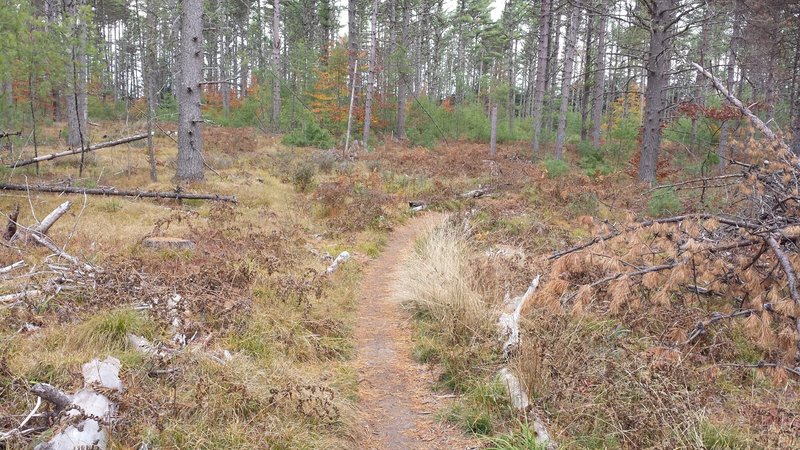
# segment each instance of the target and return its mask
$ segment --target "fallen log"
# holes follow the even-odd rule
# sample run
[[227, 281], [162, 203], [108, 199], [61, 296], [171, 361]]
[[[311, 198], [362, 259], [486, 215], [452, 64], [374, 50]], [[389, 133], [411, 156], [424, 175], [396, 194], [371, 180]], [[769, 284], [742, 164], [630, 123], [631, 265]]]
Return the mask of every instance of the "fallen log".
[[[503, 306], [503, 311], [498, 319], [499, 337], [503, 344], [503, 355], [506, 359], [510, 358], [513, 351], [520, 343], [519, 325], [522, 309], [526, 301], [531, 298], [540, 281], [540, 275], [537, 275], [531, 282], [525, 293], [513, 299], [508, 295]], [[535, 441], [537, 445], [548, 450], [553, 450], [557, 447], [537, 413], [533, 409], [527, 394], [516, 375], [507, 367], [503, 367], [497, 375], [505, 386], [514, 409], [531, 415], [535, 434]]]
[[221, 201], [235, 203], [239, 203], [235, 196], [228, 196], [217, 194], [193, 193], [183, 192], [179, 190], [166, 192], [130, 190], [120, 190], [112, 187], [104, 188], [86, 188], [67, 186], [35, 185], [28, 185], [0, 183], [0, 190], [21, 191], [47, 192], [60, 194], [67, 193], [108, 196], [117, 196], [147, 198], [178, 199], [178, 200], [191, 199]]
[[3, 138], [13, 136], [20, 136], [21, 134], [21, 129], [20, 131], [12, 132], [0, 132], [0, 138]]
[[16, 168], [54, 159], [61, 157], [95, 151], [101, 149], [120, 145], [144, 139], [148, 137], [148, 133], [143, 133], [111, 141], [109, 141], [93, 145], [85, 149], [77, 148], [73, 148], [63, 151], [36, 157], [26, 160], [8, 164], [8, 168]]
[[122, 392], [123, 388], [119, 375], [121, 364], [118, 359], [110, 356], [102, 361], [95, 359], [83, 365], [82, 370], [84, 381], [83, 388], [71, 396], [50, 385], [43, 383], [32, 386], [31, 392], [46, 401], [52, 403], [64, 422], [57, 425], [57, 431], [49, 441], [36, 446], [34, 450], [73, 450], [77, 448], [91, 448], [104, 450], [108, 447], [109, 437], [107, 426], [114, 418], [117, 408], [116, 403], [106, 394]]

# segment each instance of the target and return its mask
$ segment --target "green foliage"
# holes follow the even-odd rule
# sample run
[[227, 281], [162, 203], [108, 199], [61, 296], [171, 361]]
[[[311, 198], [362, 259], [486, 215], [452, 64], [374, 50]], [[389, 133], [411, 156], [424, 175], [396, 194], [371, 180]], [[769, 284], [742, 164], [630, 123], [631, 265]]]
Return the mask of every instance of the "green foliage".
[[551, 158], [546, 158], [543, 162], [544, 167], [547, 172], [549, 178], [558, 178], [568, 173], [570, 170], [568, 163], [564, 161]]
[[651, 216], [658, 217], [677, 213], [681, 208], [681, 202], [673, 188], [667, 188], [654, 191], [648, 203], [648, 210]]
[[105, 120], [124, 120], [128, 111], [128, 104], [124, 101], [118, 101], [108, 100], [104, 101], [99, 97], [92, 95], [88, 96], [88, 115], [94, 119]]
[[300, 165], [294, 172], [292, 180], [295, 187], [301, 192], [306, 192], [313, 186], [315, 173], [315, 168], [311, 163], [306, 163]]
[[313, 147], [323, 149], [329, 149], [335, 146], [333, 139], [328, 131], [322, 128], [313, 121], [309, 121], [300, 128], [294, 130], [283, 137], [282, 142], [284, 145], [288, 145], [300, 147]]
[[716, 450], [724, 450], [747, 449], [752, 448], [752, 444], [747, 437], [735, 428], [728, 426], [718, 426], [707, 420], [703, 420], [700, 424], [699, 429], [703, 449]]

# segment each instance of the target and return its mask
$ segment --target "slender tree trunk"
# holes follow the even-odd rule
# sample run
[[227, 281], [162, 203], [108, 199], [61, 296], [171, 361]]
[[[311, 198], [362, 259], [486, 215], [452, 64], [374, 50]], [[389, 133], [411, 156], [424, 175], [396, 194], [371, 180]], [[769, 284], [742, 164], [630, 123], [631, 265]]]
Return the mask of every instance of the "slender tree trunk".
[[596, 68], [593, 88], [592, 111], [592, 121], [593, 125], [592, 134], [592, 143], [594, 148], [600, 148], [601, 142], [601, 135], [604, 93], [605, 89], [605, 56], [606, 54], [605, 47], [607, 19], [608, 0], [602, 0], [600, 6], [600, 12], [599, 25], [597, 31], [597, 40], [598, 38], [597, 51]]
[[201, 128], [202, 121], [201, 112], [201, 87], [203, 63], [203, 25], [202, 21], [203, 5], [202, 0], [182, 0], [181, 35], [181, 43], [179, 67], [180, 71], [179, 82], [177, 88], [179, 108], [178, 133], [178, 150], [177, 167], [175, 179], [179, 181], [203, 180], [204, 174], [204, 167]]
[[[67, 93], [68, 145], [72, 147], [88, 147], [88, 140], [87, 125], [88, 121], [87, 108], [86, 76], [87, 64], [85, 47], [87, 42], [86, 29], [80, 10], [83, 5], [83, 0], [64, 0], [64, 9], [65, 18], [71, 22], [70, 36], [71, 44], [71, 55], [67, 70], [69, 87]], [[81, 160], [81, 173], [83, 168], [83, 154]]]
[[494, 103], [491, 107], [490, 120], [491, 125], [490, 144], [490, 156], [494, 157], [496, 155], [497, 125], [497, 120], [498, 106]]
[[402, 21], [401, 36], [400, 63], [398, 69], [398, 105], [396, 134], [398, 139], [402, 140], [406, 139], [406, 113], [408, 85], [408, 52], [409, 36], [410, 6], [407, 0], [402, 0]]
[[272, 125], [274, 130], [278, 131], [280, 127], [281, 91], [281, 63], [280, 52], [281, 48], [280, 31], [280, 0], [273, 0], [272, 42], [272, 70], [273, 74], [272, 97]]
[[363, 132], [363, 137], [364, 145], [369, 145], [369, 141], [371, 120], [373, 97], [376, 69], [377, 24], [377, 17], [379, 0], [373, 0], [371, 16], [370, 43], [368, 67], [368, 72], [367, 89], [366, 93]]
[[580, 131], [581, 142], [587, 142], [589, 133], [588, 124], [591, 84], [592, 52], [591, 54], [592, 45], [593, 31], [596, 18], [591, 16], [587, 20], [585, 43], [585, 50], [583, 66], [583, 85], [581, 99], [581, 133]]
[[348, 0], [348, 78], [348, 90], [351, 90], [356, 76], [356, 61], [359, 49], [358, 40], [357, 13], [357, 0]]
[[547, 75], [548, 44], [550, 16], [551, 14], [551, 0], [542, 0], [539, 18], [539, 32], [537, 48], [537, 57], [538, 55], [532, 113], [533, 118], [532, 156], [534, 159], [540, 157], [540, 136], [542, 128], [542, 120], [545, 92], [545, 83]]
[[[705, 13], [701, 29], [700, 41], [698, 51], [698, 62], [701, 66], [706, 67], [706, 55], [708, 44], [708, 37], [710, 30], [710, 10], [707, 6]], [[698, 72], [696, 76], [693, 97], [694, 102], [702, 106], [705, 104], [705, 91], [704, 87], [706, 82], [704, 77]], [[691, 118], [691, 141], [694, 146], [698, 146], [698, 118], [696, 115]]]
[[652, 183], [656, 180], [656, 172], [662, 134], [661, 126], [664, 120], [666, 105], [665, 90], [666, 92], [669, 63], [670, 31], [667, 29], [672, 20], [672, 14], [675, 9], [676, 0], [654, 0], [652, 3], [650, 35], [648, 53], [646, 62], [647, 76], [647, 87], [645, 95], [645, 103], [644, 122], [639, 170], [638, 176], [639, 180]]
[[[735, 10], [733, 20], [733, 29], [728, 52], [727, 73], [726, 86], [730, 91], [734, 91], [736, 61], [741, 32], [741, 17], [743, 5], [741, 0], [735, 2]], [[729, 140], [731, 121], [727, 119], [721, 126], [718, 153], [720, 157], [719, 164], [720, 171], [726, 166], [725, 158], [729, 156]]]
[[800, 114], [796, 113], [800, 111], [800, 96], [797, 96], [793, 107], [795, 108], [796, 112], [794, 116], [792, 128], [793, 134], [793, 138], [791, 144], [791, 151], [796, 155], [800, 156]]
[[[33, 80], [33, 70], [30, 70], [28, 76], [29, 99], [31, 120], [32, 128], [32, 136], [34, 148], [34, 157], [38, 157], [37, 123], [35, 113], [35, 94]], [[36, 174], [39, 175], [39, 165], [37, 161], [36, 166]]]
[[153, 136], [152, 137], [155, 117], [155, 99], [154, 76], [156, 61], [156, 52], [155, 43], [153, 36], [156, 31], [156, 18], [154, 2], [149, 0], [146, 15], [146, 20], [147, 28], [143, 34], [144, 38], [144, 52], [143, 77], [146, 100], [147, 118], [147, 135], [148, 157], [150, 169], [150, 178], [152, 182], [157, 182], [157, 172]]
[[580, 0], [577, 0], [570, 10], [565, 46], [564, 65], [561, 87], [561, 102], [559, 112], [555, 153], [555, 159], [561, 159], [565, 142], [566, 122], [571, 88], [573, 65], [574, 65], [576, 41], [580, 18], [579, 12], [580, 4]]

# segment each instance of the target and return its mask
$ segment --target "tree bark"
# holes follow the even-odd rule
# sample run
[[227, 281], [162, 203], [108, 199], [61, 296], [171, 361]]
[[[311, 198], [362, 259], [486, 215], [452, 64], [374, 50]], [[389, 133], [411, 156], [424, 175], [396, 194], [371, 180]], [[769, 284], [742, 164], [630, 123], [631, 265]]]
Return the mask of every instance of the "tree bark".
[[[68, 83], [67, 96], [68, 146], [80, 148], [88, 146], [88, 138], [87, 127], [88, 121], [87, 108], [86, 73], [87, 69], [86, 48], [87, 39], [86, 34], [86, 26], [80, 10], [84, 4], [84, 0], [65, 0], [63, 4], [65, 19], [70, 21], [71, 56], [68, 63], [67, 73]], [[81, 169], [84, 164], [81, 160]]]
[[143, 77], [147, 114], [147, 140], [150, 181], [157, 182], [157, 172], [153, 136], [153, 129], [155, 118], [155, 99], [154, 76], [156, 61], [156, 53], [155, 44], [153, 36], [156, 31], [156, 22], [155, 7], [153, 0], [148, 0], [146, 15], [146, 30], [142, 31], [144, 48], [143, 67]]
[[203, 25], [202, 21], [203, 5], [202, 0], [182, 0], [180, 71], [178, 90], [179, 115], [178, 132], [178, 149], [177, 168], [175, 177], [176, 181], [195, 181], [204, 179], [204, 167], [201, 128], [202, 121], [201, 112], [201, 87], [203, 63]]
[[605, 48], [608, 0], [601, 0], [600, 9], [599, 25], [597, 31], [597, 50], [596, 67], [592, 98], [592, 121], [593, 125], [592, 134], [592, 144], [595, 149], [599, 149], [601, 144], [601, 135], [604, 93], [605, 89], [605, 57], [606, 53]]
[[532, 150], [532, 158], [537, 159], [540, 155], [540, 137], [542, 126], [542, 119], [544, 103], [545, 89], [545, 80], [547, 76], [548, 43], [549, 29], [549, 20], [551, 13], [551, 0], [542, 0], [538, 26], [539, 30], [537, 49], [537, 55], [538, 59], [537, 63], [535, 84], [532, 113], [533, 117], [533, 135], [531, 144]]
[[408, 74], [409, 70], [408, 65], [409, 30], [410, 16], [410, 6], [407, 0], [401, 0], [402, 16], [400, 54], [398, 70], [398, 98], [397, 103], [398, 107], [396, 133], [398, 139], [402, 140], [406, 139], [406, 115], [408, 84]]
[[497, 127], [497, 119], [498, 107], [495, 103], [491, 108], [490, 119], [491, 124], [490, 145], [490, 156], [494, 157], [496, 154], [496, 149]]
[[352, 87], [355, 82], [357, 67], [356, 67], [359, 48], [357, 20], [357, 10], [358, 4], [357, 0], [348, 0], [348, 78], [348, 91], [352, 90]]
[[379, 2], [378, 0], [373, 0], [371, 16], [370, 45], [368, 67], [368, 77], [366, 91], [364, 124], [363, 125], [363, 142], [365, 146], [369, 146], [369, 140], [371, 120], [373, 96], [375, 80], [376, 66], [377, 26], [377, 17]]
[[[733, 20], [733, 30], [730, 41], [728, 55], [726, 88], [732, 93], [735, 82], [735, 72], [737, 53], [741, 35], [741, 17], [743, 5], [741, 0], [737, 0], [734, 5], [735, 9]], [[720, 157], [719, 165], [720, 171], [725, 165], [725, 158], [730, 155], [729, 140], [731, 121], [727, 119], [721, 126], [718, 153]]]
[[577, 0], [570, 10], [565, 47], [564, 66], [561, 87], [561, 101], [558, 121], [555, 154], [555, 159], [561, 159], [565, 142], [566, 123], [572, 80], [572, 74], [574, 62], [577, 33], [580, 20], [579, 10], [580, 6], [580, 0]]
[[592, 56], [591, 50], [592, 46], [592, 40], [595, 21], [595, 17], [589, 16], [587, 20], [585, 43], [585, 52], [583, 64], [583, 86], [581, 98], [581, 142], [587, 142], [589, 133], [588, 126], [589, 108], [591, 88], [591, 78]]
[[281, 89], [281, 64], [280, 51], [281, 47], [280, 32], [280, 0], [273, 0], [272, 42], [273, 87], [272, 100], [272, 124], [275, 131], [279, 131], [280, 127]]
[[655, 181], [662, 134], [661, 127], [665, 116], [666, 104], [665, 92], [669, 67], [669, 52], [671, 43], [669, 26], [672, 21], [673, 13], [676, 7], [676, 0], [654, 0], [648, 3], [651, 15], [649, 45], [646, 63], [647, 77], [647, 86], [645, 96], [645, 102], [644, 121], [638, 177], [640, 181], [651, 182]]

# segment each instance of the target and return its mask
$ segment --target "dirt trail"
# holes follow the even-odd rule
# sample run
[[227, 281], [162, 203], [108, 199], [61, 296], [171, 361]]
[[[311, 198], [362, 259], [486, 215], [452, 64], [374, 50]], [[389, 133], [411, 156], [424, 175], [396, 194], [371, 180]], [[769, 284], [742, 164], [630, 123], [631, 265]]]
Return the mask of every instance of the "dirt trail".
[[368, 266], [361, 286], [356, 334], [357, 360], [362, 419], [367, 429], [364, 442], [359, 445], [363, 449], [396, 450], [425, 449], [446, 449], [451, 450], [477, 448], [477, 443], [469, 439], [459, 430], [437, 421], [435, 415], [449, 400], [434, 393], [431, 387], [437, 376], [425, 366], [417, 363], [412, 358], [412, 326], [408, 313], [402, 310], [392, 294], [397, 272], [405, 256], [413, 247], [415, 240], [441, 222], [444, 216], [440, 214], [428, 213], [412, 219], [391, 234], [387, 247], [379, 258]]

